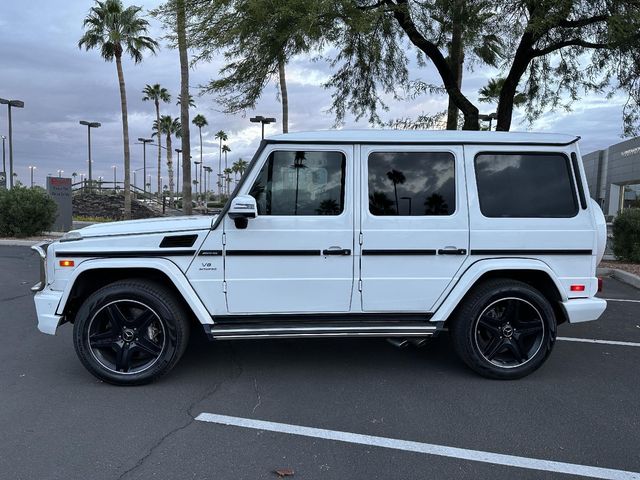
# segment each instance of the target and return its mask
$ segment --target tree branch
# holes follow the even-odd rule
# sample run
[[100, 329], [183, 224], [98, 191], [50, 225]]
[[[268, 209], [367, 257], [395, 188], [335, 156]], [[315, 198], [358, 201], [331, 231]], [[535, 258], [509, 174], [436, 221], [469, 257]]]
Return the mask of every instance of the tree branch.
[[356, 8], [363, 11], [372, 10], [376, 9], [387, 4], [387, 0], [382, 0], [370, 5], [366, 5], [360, 6], [359, 4]]
[[555, 43], [550, 45], [545, 48], [539, 49], [533, 49], [532, 53], [533, 57], [538, 57], [543, 56], [568, 46], [576, 46], [591, 49], [603, 49], [610, 48], [609, 44], [602, 43], [598, 43], [590, 42], [580, 39], [576, 38]]
[[591, 17], [582, 19], [572, 20], [561, 20], [558, 22], [558, 26], [564, 28], [578, 28], [590, 25], [608, 20], [609, 16], [607, 15], [599, 15]]

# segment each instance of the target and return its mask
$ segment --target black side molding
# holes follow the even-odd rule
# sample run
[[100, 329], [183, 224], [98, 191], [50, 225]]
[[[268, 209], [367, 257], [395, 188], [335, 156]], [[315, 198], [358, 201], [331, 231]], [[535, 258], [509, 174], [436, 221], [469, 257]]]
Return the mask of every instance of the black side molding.
[[225, 252], [227, 256], [320, 256], [321, 252], [320, 250], [228, 250]]
[[362, 249], [362, 255], [379, 256], [409, 256], [432, 255], [436, 255], [436, 249]]
[[585, 249], [585, 250], [578, 249], [538, 250], [507, 250], [491, 249], [489, 250], [471, 250], [469, 254], [474, 255], [504, 256], [513, 255], [521, 256], [526, 255], [591, 255], [593, 254], [592, 250]]
[[56, 251], [56, 257], [96, 258], [126, 258], [149, 257], [161, 257], [184, 256], [194, 256], [196, 252], [195, 250], [156, 250], [152, 251], [97, 251], [93, 252], [89, 251]]

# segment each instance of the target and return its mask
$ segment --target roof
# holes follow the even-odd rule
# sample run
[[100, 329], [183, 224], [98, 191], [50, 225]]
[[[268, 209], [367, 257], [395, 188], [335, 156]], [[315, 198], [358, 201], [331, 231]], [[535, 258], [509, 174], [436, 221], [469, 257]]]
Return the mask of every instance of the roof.
[[451, 144], [540, 144], [562, 146], [576, 142], [580, 137], [574, 135], [550, 133], [477, 131], [417, 130], [392, 130], [365, 129], [361, 130], [328, 130], [290, 133], [271, 136], [265, 139], [268, 143], [366, 143], [417, 143], [426, 144], [430, 143]]

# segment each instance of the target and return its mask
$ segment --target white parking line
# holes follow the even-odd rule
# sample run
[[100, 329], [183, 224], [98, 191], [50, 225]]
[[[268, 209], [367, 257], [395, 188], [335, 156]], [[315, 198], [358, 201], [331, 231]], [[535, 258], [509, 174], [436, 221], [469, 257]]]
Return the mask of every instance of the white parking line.
[[602, 298], [603, 300], [617, 302], [623, 302], [636, 303], [640, 303], [640, 300], [626, 299], [607, 298]]
[[375, 436], [323, 429], [266, 421], [208, 413], [200, 413], [195, 420], [223, 425], [240, 427], [343, 442], [440, 456], [527, 469], [570, 474], [584, 477], [617, 480], [627, 480], [631, 479], [640, 480], [640, 473], [634, 472], [531, 458], [474, 450]]
[[608, 340], [592, 339], [583, 338], [567, 337], [557, 337], [557, 341], [558, 340], [573, 342], [591, 343], [612, 345], [623, 346], [640, 347], [640, 343], [633, 342], [619, 341]]

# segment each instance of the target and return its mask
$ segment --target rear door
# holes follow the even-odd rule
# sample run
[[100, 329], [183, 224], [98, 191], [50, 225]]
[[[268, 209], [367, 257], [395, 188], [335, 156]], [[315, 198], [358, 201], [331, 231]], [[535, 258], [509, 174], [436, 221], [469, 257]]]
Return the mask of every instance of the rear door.
[[362, 171], [360, 192], [361, 208], [361, 269], [362, 307], [364, 311], [429, 312], [467, 258], [469, 245], [468, 214], [462, 146], [361, 146], [360, 161]]
[[293, 313], [298, 312], [317, 313], [346, 312], [350, 310], [354, 276], [353, 145], [320, 146], [316, 145], [269, 145], [238, 194], [254, 195], [258, 208], [258, 217], [249, 221], [246, 229], [238, 229], [229, 217], [224, 218], [225, 245], [224, 250], [226, 296], [229, 313]]

